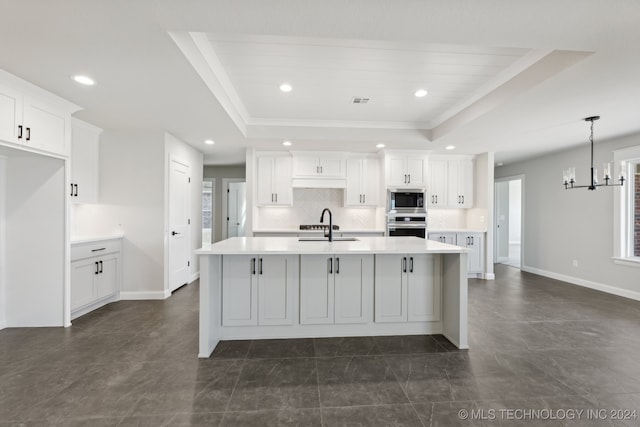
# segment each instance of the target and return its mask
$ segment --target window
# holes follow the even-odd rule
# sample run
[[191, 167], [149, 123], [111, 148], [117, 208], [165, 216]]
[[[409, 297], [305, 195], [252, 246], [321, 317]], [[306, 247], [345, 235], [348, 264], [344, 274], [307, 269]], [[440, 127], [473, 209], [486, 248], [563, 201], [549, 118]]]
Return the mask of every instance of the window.
[[614, 221], [616, 242], [614, 260], [623, 263], [634, 263], [640, 267], [640, 146], [614, 151], [614, 160], [620, 164], [626, 178], [625, 185], [615, 197], [615, 216]]

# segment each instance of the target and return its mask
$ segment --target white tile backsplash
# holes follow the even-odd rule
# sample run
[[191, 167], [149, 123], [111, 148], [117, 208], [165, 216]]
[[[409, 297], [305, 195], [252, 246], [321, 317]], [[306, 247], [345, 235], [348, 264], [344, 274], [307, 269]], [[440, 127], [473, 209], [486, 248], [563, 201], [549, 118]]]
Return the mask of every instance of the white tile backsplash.
[[[256, 229], [297, 229], [300, 224], [319, 224], [322, 211], [325, 207], [331, 209], [333, 216], [333, 223], [339, 225], [341, 229], [357, 229], [372, 230], [376, 228], [376, 208], [354, 208], [344, 207], [344, 189], [325, 189], [295, 188], [293, 192], [293, 207], [264, 207], [258, 208]], [[329, 221], [326, 216], [325, 222]]]

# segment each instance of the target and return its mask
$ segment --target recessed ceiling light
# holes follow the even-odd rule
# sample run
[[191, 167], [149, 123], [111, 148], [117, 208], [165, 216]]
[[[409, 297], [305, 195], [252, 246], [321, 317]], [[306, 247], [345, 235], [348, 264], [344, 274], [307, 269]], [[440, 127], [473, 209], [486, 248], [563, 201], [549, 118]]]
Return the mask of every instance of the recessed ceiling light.
[[447, 150], [452, 150], [456, 148], [455, 146], [451, 145], [447, 146], [444, 148]]
[[70, 77], [76, 82], [85, 85], [94, 85], [95, 81], [89, 77], [88, 76], [80, 75], [74, 75]]
[[216, 142], [212, 141], [214, 140], [208, 139], [203, 142], [208, 145], [212, 145]]
[[381, 143], [379, 143], [375, 146], [378, 148], [384, 148], [385, 146], [385, 144]]
[[428, 92], [427, 91], [423, 89], [420, 89], [416, 91], [414, 95], [417, 97], [422, 97], [426, 96]]
[[285, 141], [281, 144], [285, 146], [290, 146], [292, 145], [291, 141]]
[[291, 85], [287, 83], [284, 83], [280, 85], [280, 90], [283, 92], [288, 92], [292, 91], [292, 87]]

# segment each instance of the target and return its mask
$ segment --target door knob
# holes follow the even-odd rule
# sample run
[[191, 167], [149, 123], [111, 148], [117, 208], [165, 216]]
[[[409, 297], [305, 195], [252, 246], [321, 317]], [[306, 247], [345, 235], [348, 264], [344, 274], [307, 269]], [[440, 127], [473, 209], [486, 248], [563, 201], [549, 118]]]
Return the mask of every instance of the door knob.
[[180, 234], [181, 234], [181, 233], [174, 231], [172, 231], [171, 235], [172, 233], [172, 237], [173, 236]]

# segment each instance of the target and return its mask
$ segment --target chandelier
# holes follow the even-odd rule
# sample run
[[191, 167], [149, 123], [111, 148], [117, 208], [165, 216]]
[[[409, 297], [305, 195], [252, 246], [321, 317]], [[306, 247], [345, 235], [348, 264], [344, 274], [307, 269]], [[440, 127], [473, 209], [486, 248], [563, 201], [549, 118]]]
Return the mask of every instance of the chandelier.
[[597, 170], [594, 166], [594, 152], [593, 131], [594, 121], [599, 120], [601, 116], [592, 116], [584, 119], [585, 121], [590, 122], [590, 137], [589, 139], [591, 147], [591, 175], [590, 173], [591, 181], [589, 185], [576, 185], [575, 178], [575, 168], [573, 167], [563, 171], [564, 179], [564, 185], [565, 189], [587, 188], [589, 190], [595, 190], [599, 187], [606, 186], [610, 187], [615, 186], [623, 186], [625, 179], [621, 169], [618, 181], [620, 183], [610, 184], [612, 170], [611, 163], [604, 163], [603, 172], [603, 179], [604, 183], [599, 184], [598, 181]]

